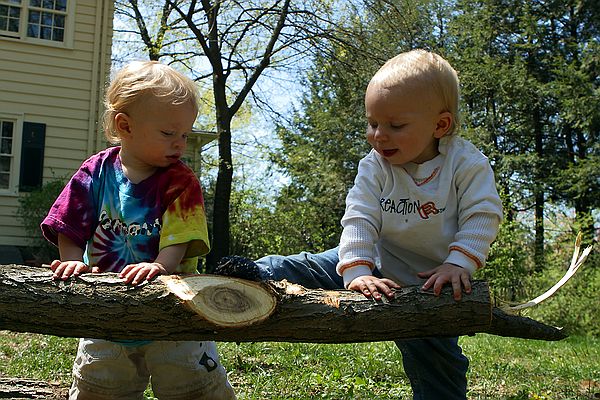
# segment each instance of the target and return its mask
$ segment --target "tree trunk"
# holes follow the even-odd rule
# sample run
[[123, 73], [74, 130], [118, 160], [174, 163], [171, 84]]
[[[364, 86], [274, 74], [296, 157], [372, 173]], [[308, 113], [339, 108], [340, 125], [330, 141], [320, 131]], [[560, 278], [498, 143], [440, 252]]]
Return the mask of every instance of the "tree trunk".
[[535, 240], [534, 253], [535, 271], [542, 271], [545, 264], [545, 223], [544, 219], [545, 203], [545, 191], [544, 187], [546, 166], [544, 165], [545, 161], [543, 133], [543, 128], [541, 118], [541, 109], [536, 105], [533, 110], [533, 119], [532, 123], [534, 128], [535, 142], [535, 148], [537, 157], [535, 173], [534, 196], [535, 222], [534, 220], [535, 230]]
[[[222, 258], [230, 254], [229, 250], [230, 244], [230, 202], [234, 169], [231, 146], [231, 113], [227, 103], [226, 90], [226, 81], [222, 74], [215, 74], [213, 81], [213, 91], [215, 98], [215, 107], [219, 149], [219, 164], [214, 194], [212, 216], [212, 235], [211, 240], [212, 248], [206, 258], [206, 272], [209, 273], [213, 271], [218, 261]], [[218, 69], [214, 65], [213, 69]]]
[[230, 218], [229, 214], [230, 208], [230, 202], [234, 168], [231, 150], [231, 134], [230, 121], [221, 121], [218, 131], [219, 135], [219, 165], [215, 187], [215, 191], [213, 204], [211, 250], [207, 256], [206, 261], [206, 272], [211, 273], [218, 262], [221, 258], [230, 254]]
[[447, 287], [439, 298], [415, 286], [399, 289], [394, 300], [376, 301], [365, 298], [362, 294], [345, 290], [331, 291], [308, 289], [285, 281], [255, 282], [213, 275], [162, 276], [151, 282], [135, 287], [122, 284], [115, 274], [87, 274], [64, 281], [53, 280], [51, 270], [15, 265], [0, 266], [0, 329], [72, 337], [86, 337], [110, 339], [185, 340], [206, 340], [244, 342], [269, 341], [331, 343], [365, 342], [434, 336], [454, 336], [486, 332], [498, 335], [545, 340], [559, 340], [567, 336], [560, 330], [523, 317], [508, 316], [491, 305], [489, 288], [485, 282], [474, 281], [472, 294], [463, 296], [461, 301], [454, 301]]
[[24, 399], [55, 400], [62, 400], [67, 398], [68, 389], [58, 384], [49, 383], [41, 381], [13, 378], [0, 378], [0, 398], [13, 400]]

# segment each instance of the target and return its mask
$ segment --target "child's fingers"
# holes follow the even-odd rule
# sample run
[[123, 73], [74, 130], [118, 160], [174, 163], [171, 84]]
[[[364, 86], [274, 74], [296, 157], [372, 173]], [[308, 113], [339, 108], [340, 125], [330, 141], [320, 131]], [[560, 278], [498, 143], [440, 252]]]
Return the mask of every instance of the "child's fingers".
[[133, 270], [137, 268], [137, 265], [135, 264], [130, 264], [126, 266], [119, 272], [119, 277], [125, 279], [131, 272]]
[[119, 273], [119, 277], [123, 279], [126, 284], [130, 284], [136, 285], [144, 279], [147, 273], [146, 269], [143, 264], [130, 264], [123, 268], [123, 270]]
[[54, 272], [60, 266], [62, 262], [59, 260], [53, 260], [51, 264], [50, 265], [51, 270]]
[[370, 294], [371, 292], [371, 297], [375, 299], [376, 300], [380, 300], [382, 296], [381, 292], [385, 292], [385, 288], [384, 290], [385, 285], [381, 285], [379, 281], [375, 281], [377, 282], [370, 282], [369, 286]]
[[144, 280], [148, 281], [152, 279], [159, 274], [166, 272], [165, 270], [158, 265], [150, 263], [141, 265], [137, 271], [137, 273], [133, 279], [131, 283], [134, 285], [136, 285], [144, 281]]
[[127, 266], [120, 272], [119, 276], [123, 279], [125, 283], [136, 285], [140, 283], [145, 280], [150, 280], [165, 270], [160, 267], [150, 263], [142, 263], [140, 264], [132, 264]]
[[380, 279], [382, 280], [377, 280], [369, 283], [367, 293], [364, 290], [363, 293], [368, 297], [372, 296], [375, 300], [381, 300], [382, 294], [389, 298], [394, 298], [394, 293], [389, 286], [393, 286], [394, 288], [399, 287], [396, 283], [388, 279]]
[[133, 280], [137, 274], [137, 267], [133, 265], [128, 265], [119, 273], [119, 277], [122, 279], [124, 283], [128, 284], [133, 281]]
[[149, 281], [155, 277], [156, 276], [165, 272], [166, 271], [162, 268], [156, 265], [150, 264], [148, 267], [144, 268], [144, 275], [140, 277], [138, 283], [144, 280]]
[[429, 290], [434, 284], [436, 280], [436, 277], [431, 276], [424, 284], [423, 283], [422, 290]]
[[149, 281], [161, 273], [161, 270], [157, 267], [152, 267], [148, 272], [145, 278], [148, 282]]
[[55, 264], [53, 261], [52, 265], [53, 277], [55, 279], [62, 279], [63, 271], [65, 270], [66, 266], [66, 264], [59, 262]]
[[[400, 285], [389, 279], [385, 278], [378, 281], [377, 282], [378, 290], [385, 295], [388, 299], [394, 298], [395, 294], [392, 288], [400, 288]], [[379, 295], [378, 299], [381, 298]]]
[[435, 280], [435, 281], [433, 285], [433, 291], [435, 296], [439, 296], [443, 287], [447, 282], [447, 279], [445, 279], [440, 276]]
[[451, 282], [453, 290], [453, 296], [456, 301], [460, 300], [462, 296], [462, 283], [460, 277], [459, 277], [452, 279], [452, 282]]
[[132, 281], [130, 282], [134, 285], [136, 285], [145, 280], [149, 272], [149, 269], [147, 268], [140, 268], [135, 275]]
[[131, 283], [132, 285], [136, 285], [143, 280], [144, 280], [146, 274], [145, 269], [141, 268], [130, 272], [127, 279], [126, 283]]
[[348, 289], [362, 293], [366, 297], [370, 298], [375, 291], [376, 293], [376, 288], [373, 284], [371, 280], [361, 277], [352, 281], [348, 287]]
[[399, 288], [400, 286], [392, 280], [385, 278], [380, 279], [372, 276], [360, 277], [351, 282], [348, 289], [360, 292], [367, 298], [373, 298], [376, 300], [381, 300], [382, 294], [389, 298], [394, 298], [394, 293], [391, 288]]
[[361, 292], [367, 297], [371, 297], [373, 294], [377, 292], [377, 290], [375, 286], [370, 282], [364, 282], [360, 287]]
[[472, 289], [471, 284], [471, 282], [469, 274], [462, 274], [461, 277], [462, 284], [464, 288], [465, 293], [470, 294]]
[[83, 273], [88, 271], [88, 266], [84, 263], [80, 261], [65, 261], [55, 260], [51, 263], [50, 267], [53, 272], [53, 278], [65, 280], [72, 276], [77, 276]]
[[58, 276], [59, 279], [65, 280], [72, 276], [75, 270], [76, 265], [72, 263], [66, 262], [61, 264], [61, 266], [59, 266], [55, 272], [55, 276]]
[[73, 275], [76, 276], [77, 276], [85, 272], [87, 272], [88, 268], [86, 264], [82, 263], [77, 263], [74, 268]]

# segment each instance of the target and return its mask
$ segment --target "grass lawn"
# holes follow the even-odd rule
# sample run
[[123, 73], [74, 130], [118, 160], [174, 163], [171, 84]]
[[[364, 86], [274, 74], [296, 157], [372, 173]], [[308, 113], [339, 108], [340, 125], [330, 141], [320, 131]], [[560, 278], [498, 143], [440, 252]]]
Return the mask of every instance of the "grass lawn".
[[[398, 399], [410, 398], [410, 386], [403, 371], [400, 353], [392, 342], [379, 342], [362, 344], [330, 345], [275, 343], [219, 343], [221, 356], [240, 400], [251, 399]], [[483, 334], [472, 337], [463, 337], [460, 342], [471, 361], [469, 376], [469, 399], [600, 399], [600, 338], [572, 337], [559, 342], [546, 342], [499, 337]], [[0, 377], [17, 377], [59, 382], [69, 385], [71, 368], [76, 348], [77, 339], [0, 331]], [[152, 398], [148, 389], [148, 399]]]

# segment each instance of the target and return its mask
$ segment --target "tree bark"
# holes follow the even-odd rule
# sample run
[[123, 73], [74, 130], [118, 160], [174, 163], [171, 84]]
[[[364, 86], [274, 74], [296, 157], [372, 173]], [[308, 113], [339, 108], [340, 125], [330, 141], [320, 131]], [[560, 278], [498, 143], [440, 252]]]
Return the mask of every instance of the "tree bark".
[[22, 399], [56, 400], [62, 400], [67, 398], [68, 393], [68, 388], [61, 385], [40, 381], [16, 378], [0, 378], [0, 398], [13, 400]]
[[284, 281], [255, 282], [213, 275], [162, 276], [155, 280], [136, 287], [123, 284], [116, 274], [87, 274], [64, 281], [53, 280], [51, 270], [15, 265], [0, 266], [0, 329], [21, 332], [30, 332], [69, 337], [88, 337], [108, 339], [185, 340], [206, 340], [244, 342], [271, 341], [329, 343], [365, 342], [436, 336], [455, 336], [486, 332], [497, 335], [546, 340], [559, 340], [566, 337], [562, 331], [527, 318], [507, 315], [492, 307], [487, 282], [473, 281], [473, 290], [460, 301], [454, 301], [447, 287], [439, 298], [415, 286], [400, 289], [393, 300], [376, 301], [365, 298], [362, 294], [345, 290], [333, 291], [307, 289]]

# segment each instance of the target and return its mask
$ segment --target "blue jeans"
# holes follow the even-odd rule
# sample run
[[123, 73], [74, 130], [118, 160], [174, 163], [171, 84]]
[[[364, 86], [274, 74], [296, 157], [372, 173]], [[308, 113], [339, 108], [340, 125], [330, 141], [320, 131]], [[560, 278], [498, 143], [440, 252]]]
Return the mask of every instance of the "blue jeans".
[[[404, 370], [410, 381], [413, 392], [413, 400], [466, 400], [467, 382], [466, 375], [469, 364], [467, 357], [463, 355], [457, 337], [433, 337], [420, 339], [407, 339], [395, 341], [402, 354]], [[344, 288], [342, 277], [338, 275], [335, 269], [338, 262], [338, 249], [336, 248], [317, 254], [313, 254], [305, 252], [290, 256], [283, 256], [275, 255], [264, 257], [256, 261], [263, 279], [268, 280], [286, 280], [314, 289], [340, 289]]]

